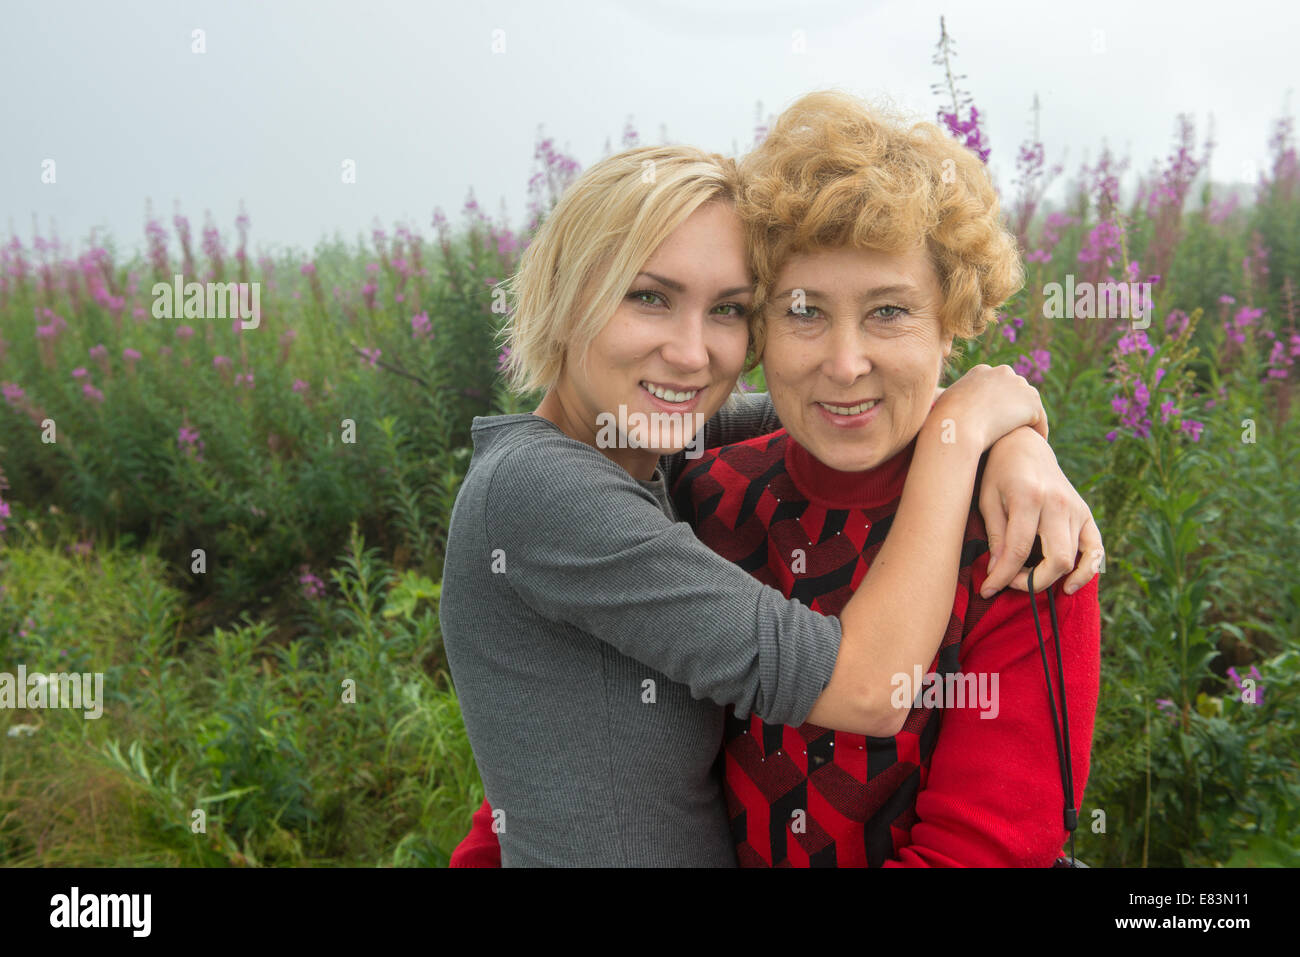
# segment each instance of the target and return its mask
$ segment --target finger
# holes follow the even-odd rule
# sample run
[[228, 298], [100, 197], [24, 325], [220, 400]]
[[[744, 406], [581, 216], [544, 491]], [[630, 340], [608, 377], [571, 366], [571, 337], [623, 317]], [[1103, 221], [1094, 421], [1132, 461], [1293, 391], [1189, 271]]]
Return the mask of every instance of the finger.
[[1065, 594], [1073, 594], [1089, 582], [1099, 573], [1104, 554], [1104, 547], [1099, 530], [1090, 514], [1081, 529], [1079, 537], [1079, 560], [1074, 570], [1065, 583]]
[[1049, 438], [1049, 426], [1047, 414], [1041, 402], [1041, 397], [1039, 397], [1038, 405], [1039, 419], [1034, 425], [1035, 430], [1039, 432], [1045, 440]]
[[992, 573], [1003, 550], [1007, 520], [1006, 511], [999, 492], [992, 484], [987, 482], [982, 485], [980, 497], [980, 512], [984, 521], [989, 548], [988, 573]]
[[1071, 527], [1070, 505], [1067, 499], [1063, 496], [1050, 501], [1042, 513], [1038, 532], [1042, 545], [1043, 558], [1035, 568], [1034, 581], [1035, 591], [1046, 590], [1074, 567], [1077, 550], [1077, 531]]
[[1021, 570], [1031, 551], [1040, 520], [1042, 497], [1023, 495], [1007, 500], [1008, 516], [1004, 540], [996, 568], [992, 568], [981, 590], [981, 596], [987, 598], [1006, 587]]

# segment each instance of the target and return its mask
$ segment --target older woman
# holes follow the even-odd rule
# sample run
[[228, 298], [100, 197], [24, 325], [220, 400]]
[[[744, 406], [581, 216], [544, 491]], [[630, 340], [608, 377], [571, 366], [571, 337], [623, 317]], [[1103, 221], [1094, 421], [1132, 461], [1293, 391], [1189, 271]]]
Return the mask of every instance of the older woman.
[[[955, 336], [974, 338], [1020, 281], [1014, 244], [998, 222], [996, 197], [980, 162], [928, 124], [909, 127], [842, 93], [820, 93], [801, 98], [782, 115], [769, 137], [742, 165], [748, 189], [738, 209], [747, 223], [757, 271], [755, 345], [783, 431], [709, 452], [685, 471], [675, 490], [675, 504], [703, 541], [765, 582], [827, 615], [837, 615], [877, 553], [882, 536], [894, 519], [922, 426]], [[740, 864], [753, 866], [980, 865], [1048, 866], [1055, 860], [1065, 837], [1062, 785], [1046, 682], [1034, 627], [1035, 606], [1026, 595], [1010, 590], [985, 599], [989, 535], [974, 510], [966, 525], [950, 624], [926, 681], [900, 675], [900, 692], [916, 705], [899, 735], [875, 737], [730, 717], [724, 734], [726, 794]], [[1099, 678], [1099, 606], [1096, 581], [1058, 600], [1076, 790], [1068, 804], [1078, 808], [1086, 781]]]
[[[724, 442], [774, 424], [761, 400], [730, 411], [722, 407], [746, 358], [752, 290], [741, 223], [734, 210], [739, 182], [724, 160], [676, 147], [623, 153], [591, 168], [564, 197], [530, 249], [518, 280], [513, 352], [520, 381], [549, 389], [536, 413], [474, 421], [475, 454], [453, 511], [440, 611], [448, 658], [491, 807], [479, 818], [499, 840], [507, 864], [735, 864], [715, 758], [726, 704], [776, 723], [809, 721], [858, 733], [895, 734], [908, 712], [892, 703], [892, 676], [930, 662], [947, 621], [978, 458], [995, 439], [1042, 418], [1028, 384], [1003, 370], [978, 369], [940, 396], [915, 452], [907, 489], [872, 571], [834, 619], [753, 578], [699, 542], [676, 518], [665, 487], [683, 468], [701, 416]], [[1071, 568], [1088, 515], [1076, 505], [1011, 517], [1026, 550], [1035, 524], [1051, 543], [1049, 580]], [[676, 439], [655, 441], [633, 421], [656, 413], [685, 416]], [[1012, 499], [1025, 485], [1003, 477], [1004, 495]], [[1069, 582], [1075, 588], [1091, 575], [1080, 567]], [[862, 531], [838, 528], [847, 544]]]

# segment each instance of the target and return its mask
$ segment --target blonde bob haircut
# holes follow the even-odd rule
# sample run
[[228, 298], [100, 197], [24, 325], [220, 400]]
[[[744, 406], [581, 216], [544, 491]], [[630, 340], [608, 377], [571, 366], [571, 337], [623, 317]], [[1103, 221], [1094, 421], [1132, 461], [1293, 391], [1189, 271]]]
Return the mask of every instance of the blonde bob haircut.
[[737, 208], [745, 224], [756, 281], [751, 350], [754, 364], [762, 357], [767, 309], [780, 268], [793, 255], [845, 246], [894, 252], [925, 244], [942, 286], [943, 301], [940, 318], [944, 334], [969, 339], [982, 333], [997, 310], [1023, 283], [1023, 269], [1014, 238], [1000, 221], [998, 196], [982, 160], [932, 123], [907, 121], [901, 114], [838, 91], [820, 91], [802, 96], [779, 116], [765, 140], [739, 163], [744, 186]]
[[517, 393], [551, 388], [559, 380], [566, 350], [574, 346], [584, 365], [591, 344], [614, 314], [638, 274], [662, 242], [702, 204], [719, 200], [734, 205], [740, 196], [736, 161], [686, 145], [636, 147], [603, 159], [588, 169], [566, 190], [523, 255], [518, 271], [506, 283], [514, 308], [503, 334], [510, 350], [504, 372]]

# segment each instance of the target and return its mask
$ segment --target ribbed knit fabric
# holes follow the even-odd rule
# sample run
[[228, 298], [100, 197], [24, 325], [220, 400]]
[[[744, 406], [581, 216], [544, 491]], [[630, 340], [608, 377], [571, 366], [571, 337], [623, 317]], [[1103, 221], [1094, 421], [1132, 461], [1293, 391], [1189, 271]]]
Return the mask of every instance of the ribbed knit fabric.
[[[986, 600], [978, 595], [987, 573], [988, 550], [983, 520], [972, 508], [965, 532], [950, 624], [931, 669], [953, 693], [947, 703], [936, 694], [914, 706], [901, 733], [891, 738], [873, 738], [812, 725], [786, 726], [754, 716], [728, 718], [724, 739], [725, 790], [740, 866], [1051, 866], [1065, 838], [1062, 788], [1047, 691], [1028, 595], [1008, 589]], [[673, 492], [675, 505], [703, 542], [763, 580], [826, 615], [840, 615], [883, 543], [901, 498], [914, 444], [871, 471], [846, 473], [825, 466], [783, 431], [712, 451], [687, 467]], [[1076, 801], [1081, 801], [1087, 779], [1100, 667], [1097, 579], [1072, 596], [1057, 595], [1066, 677]], [[1049, 642], [1045, 596], [1039, 594], [1039, 610]], [[910, 684], [909, 702], [925, 687]]]
[[[637, 481], [597, 450], [570, 438], [544, 418], [525, 414], [474, 419], [474, 455], [452, 512], [440, 607], [444, 644], [472, 747], [499, 830], [503, 865], [735, 866], [716, 761], [725, 705], [778, 722], [802, 722], [832, 675], [840, 637], [839, 623], [781, 595], [703, 545], [673, 513], [665, 491], [686, 462], [683, 454], [662, 460], [655, 481]], [[766, 396], [738, 397], [705, 426], [705, 444], [731, 443], [773, 427], [774, 416]]]
[[[1060, 686], [1047, 623], [1046, 595], [1039, 594], [1036, 611], [1026, 594], [1008, 589], [987, 600], [977, 594], [987, 574], [988, 553], [983, 521], [973, 509], [968, 519], [952, 618], [931, 671], [942, 675], [997, 676], [997, 713], [968, 706], [943, 709], [920, 702], [897, 737], [883, 739], [729, 715], [723, 742], [726, 792], [733, 837], [740, 866], [1050, 866], [1064, 840], [1063, 795], [1046, 686], [1032, 620], [1035, 612], [1043, 623], [1054, 687]], [[910, 463], [913, 446], [873, 470], [850, 474], [829, 469], [782, 432], [714, 450], [686, 468], [674, 491], [675, 505], [703, 541], [759, 578], [827, 615], [838, 615], [861, 580], [891, 525]], [[1088, 773], [1100, 670], [1098, 579], [1072, 596], [1057, 597], [1065, 666], [1076, 803], [1081, 804]], [[473, 816], [471, 831], [452, 855], [452, 867], [499, 867], [501, 854], [490, 824], [492, 808], [486, 802]]]

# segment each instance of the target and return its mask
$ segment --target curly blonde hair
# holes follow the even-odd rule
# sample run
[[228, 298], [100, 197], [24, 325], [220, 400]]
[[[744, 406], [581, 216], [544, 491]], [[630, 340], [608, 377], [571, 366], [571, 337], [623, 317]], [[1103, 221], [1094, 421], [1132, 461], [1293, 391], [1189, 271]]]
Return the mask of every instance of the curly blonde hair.
[[941, 282], [944, 300], [940, 317], [944, 333], [970, 339], [982, 333], [1000, 305], [1023, 285], [1023, 269], [1014, 238], [1000, 221], [998, 197], [987, 170], [979, 158], [930, 122], [910, 122], [900, 114], [840, 91], [822, 91], [804, 95], [781, 114], [765, 140], [740, 163], [743, 188], [737, 210], [745, 224], [757, 286], [751, 336], [751, 367], [761, 359], [765, 341], [765, 313], [780, 269], [791, 255], [849, 246], [895, 252], [924, 242]]

